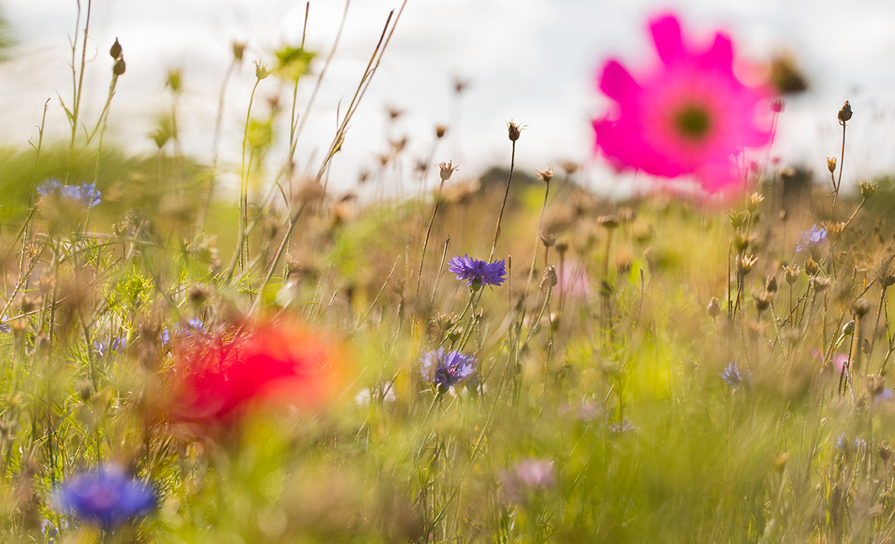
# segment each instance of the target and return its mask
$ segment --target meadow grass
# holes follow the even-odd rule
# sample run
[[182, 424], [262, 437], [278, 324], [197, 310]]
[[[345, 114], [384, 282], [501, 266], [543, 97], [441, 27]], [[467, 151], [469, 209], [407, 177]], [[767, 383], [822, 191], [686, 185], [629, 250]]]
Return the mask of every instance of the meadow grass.
[[[175, 112], [157, 134], [158, 156], [130, 158], [101, 136], [88, 143], [73, 129], [71, 142], [41, 142], [34, 150], [2, 152], [4, 204], [0, 212], [3, 264], [0, 396], [0, 533], [4, 542], [890, 542], [895, 523], [892, 503], [895, 400], [885, 372], [895, 346], [886, 289], [894, 283], [891, 208], [895, 194], [891, 180], [862, 184], [857, 194], [839, 193], [842, 163], [830, 165], [833, 193], [822, 180], [799, 191], [792, 172], [760, 169], [749, 174], [750, 193], [715, 204], [657, 195], [613, 203], [580, 187], [574, 162], [526, 183], [512, 162], [524, 150], [525, 132], [508, 126], [507, 168], [499, 183], [471, 184], [452, 178], [453, 164], [422, 171], [441, 175], [440, 189], [408, 200], [358, 200], [327, 186], [328, 167], [401, 13], [389, 23], [315, 177], [302, 179], [288, 156], [274, 180], [257, 175], [274, 138], [249, 139], [252, 113], [248, 112], [238, 202], [212, 196], [223, 166], [205, 166], [177, 152]], [[225, 420], [184, 420], [176, 412], [184, 346], [226, 341], [261, 320], [279, 323], [289, 316], [339, 344], [342, 354], [324, 400], [247, 404]], [[156, 507], [115, 525], [96, 523], [59, 506], [67, 482], [111, 463], [153, 487]], [[507, 280], [467, 284], [447, 269], [455, 256], [485, 259], [506, 264]], [[439, 348], [473, 362], [473, 374], [429, 374], [420, 363]], [[96, 183], [102, 202], [89, 204], [43, 185], [51, 177], [75, 191], [82, 182]], [[292, 48], [280, 65], [305, 78], [309, 57]], [[290, 120], [290, 152], [299, 127]], [[398, 149], [390, 160], [410, 160]]]

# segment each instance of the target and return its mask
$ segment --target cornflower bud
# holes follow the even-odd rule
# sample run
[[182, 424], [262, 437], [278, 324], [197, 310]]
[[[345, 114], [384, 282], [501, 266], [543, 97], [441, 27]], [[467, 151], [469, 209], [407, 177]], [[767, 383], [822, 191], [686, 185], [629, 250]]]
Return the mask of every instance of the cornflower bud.
[[554, 266], [550, 265], [545, 267], [543, 276], [539, 286], [540, 289], [547, 287], [551, 288], [556, 286], [558, 282], [556, 271]]
[[865, 316], [870, 310], [870, 304], [867, 300], [863, 299], [859, 299], [852, 305], [851, 309], [851, 313], [857, 317]]
[[776, 276], [767, 276], [766, 283], [766, 291], [770, 293], [776, 293], [778, 289], [778, 285], [777, 283]]
[[706, 311], [709, 316], [713, 318], [717, 317], [720, 313], [721, 310], [718, 299], [713, 296], [706, 308]]
[[448, 161], [447, 163], [444, 162], [436, 164], [440, 170], [440, 177], [443, 182], [448, 181], [454, 171], [458, 170], [459, 167], [452, 167], [452, 161]]
[[859, 182], [859, 186], [862, 198], [867, 199], [871, 198], [874, 195], [878, 188], [878, 183], [871, 181], [865, 181], [867, 180]]
[[784, 266], [784, 278], [787, 283], [791, 286], [797, 280], [799, 275], [801, 271], [799, 266], [795, 265], [791, 266]]
[[750, 213], [754, 213], [757, 210], [758, 206], [764, 199], [763, 195], [757, 193], [753, 193], [750, 197], [747, 203], [747, 209]]
[[817, 293], [822, 292], [832, 285], [832, 281], [828, 278], [818, 277], [811, 277], [811, 283]]
[[819, 269], [819, 265], [813, 258], [809, 258], [807, 262], [806, 261], [806, 266], [805, 270], [806, 274], [810, 276], [814, 276], [818, 273]]
[[508, 129], [508, 136], [510, 140], [514, 142], [518, 140], [521, 135], [522, 127], [512, 120], [507, 123]]
[[553, 166], [552, 165], [544, 171], [537, 169], [536, 170], [539, 179], [549, 184], [554, 176]]
[[830, 173], [831, 173], [835, 172], [837, 164], [837, 159], [834, 157], [826, 157], [827, 167]]
[[736, 264], [737, 270], [742, 276], [746, 276], [751, 272], [754, 265], [757, 261], [757, 258], [753, 255], [746, 256], [742, 256], [738, 255], [736, 259]]
[[846, 100], [843, 106], [838, 113], [838, 117], [839, 121], [843, 124], [851, 119], [853, 114], [849, 101]]
[[119, 59], [122, 55], [122, 47], [119, 42], [117, 37], [109, 52], [110, 56], [114, 59]]

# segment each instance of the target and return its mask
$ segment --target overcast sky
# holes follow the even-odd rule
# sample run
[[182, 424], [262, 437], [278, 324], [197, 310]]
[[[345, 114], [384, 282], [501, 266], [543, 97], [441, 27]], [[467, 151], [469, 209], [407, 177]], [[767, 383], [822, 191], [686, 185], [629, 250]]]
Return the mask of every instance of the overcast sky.
[[[835, 114], [846, 98], [854, 105], [844, 177], [848, 182], [895, 170], [893, 147], [895, 95], [895, 3], [884, 1], [852, 2], [848, 9], [831, 0], [698, 0], [671, 2], [644, 0], [409, 0], [392, 42], [331, 172], [333, 185], [350, 188], [363, 168], [377, 169], [379, 155], [388, 150], [388, 138], [408, 137], [407, 162], [429, 156], [436, 123], [450, 124], [451, 133], [437, 150], [433, 160], [460, 163], [459, 176], [472, 176], [492, 164], [506, 164], [510, 155], [505, 122], [513, 119], [528, 126], [517, 146], [518, 166], [532, 170], [565, 159], [589, 164], [584, 177], [594, 186], [608, 187], [611, 174], [594, 156], [590, 122], [608, 104], [595, 89], [595, 74], [606, 58], [615, 57], [634, 69], [647, 64], [654, 52], [644, 26], [649, 17], [665, 10], [679, 14], [686, 34], [707, 41], [717, 28], [732, 33], [737, 55], [760, 63], [779, 51], [792, 52], [813, 86], [805, 96], [788, 102], [772, 152], [786, 163], [801, 163], [823, 170], [824, 156], [838, 154], [840, 136]], [[293, 0], [98, 0], [93, 3], [85, 97], [86, 119], [95, 121], [107, 93], [112, 61], [107, 51], [118, 36], [128, 65], [111, 108], [110, 123], [113, 136], [134, 152], [153, 152], [149, 134], [158, 115], [170, 109], [171, 97], [163, 89], [168, 69], [182, 68], [185, 91], [178, 106], [184, 151], [209, 161], [219, 90], [229, 63], [233, 40], [248, 42], [245, 64], [228, 87], [222, 151], [229, 165], [237, 165], [245, 113], [254, 79], [252, 60], [271, 62], [276, 48], [300, 43], [306, 2]], [[36, 135], [44, 102], [50, 98], [47, 134], [62, 139], [69, 130], [58, 98], [71, 102], [70, 40], [75, 30], [76, 0], [7, 0], [0, 3], [18, 42], [12, 60], [0, 65], [0, 113], [4, 121], [0, 143], [22, 147]], [[335, 131], [337, 106], [350, 100], [390, 10], [400, 6], [400, 0], [353, 0], [342, 41], [299, 145], [299, 162], [315, 165]], [[306, 46], [324, 56], [330, 51], [345, 4], [343, 0], [312, 0]], [[266, 98], [278, 94], [288, 103], [283, 82], [270, 77], [260, 84], [254, 111], [266, 113]], [[455, 111], [452, 104], [454, 78], [470, 82]], [[405, 111], [396, 124], [388, 126], [386, 107]], [[310, 77], [300, 86], [300, 101], [306, 100], [315, 81]], [[277, 149], [270, 156], [273, 162], [284, 156]]]

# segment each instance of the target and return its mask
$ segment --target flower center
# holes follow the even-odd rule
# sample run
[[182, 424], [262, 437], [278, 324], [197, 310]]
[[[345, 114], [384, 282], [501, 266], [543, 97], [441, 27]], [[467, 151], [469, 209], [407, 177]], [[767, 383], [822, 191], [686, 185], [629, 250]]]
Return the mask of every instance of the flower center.
[[676, 112], [673, 119], [675, 128], [682, 137], [692, 141], [698, 141], [703, 139], [708, 133], [711, 127], [709, 113], [704, 108], [697, 105], [689, 105]]

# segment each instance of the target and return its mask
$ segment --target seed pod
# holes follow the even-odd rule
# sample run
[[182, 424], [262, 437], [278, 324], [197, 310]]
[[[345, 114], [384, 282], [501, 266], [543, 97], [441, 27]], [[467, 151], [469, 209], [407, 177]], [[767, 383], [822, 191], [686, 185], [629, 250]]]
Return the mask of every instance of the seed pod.
[[117, 60], [113, 67], [113, 73], [116, 77], [124, 74], [126, 70], [126, 64], [123, 57]]
[[122, 47], [119, 42], [117, 37], [109, 52], [110, 56], [114, 59], [118, 60], [117, 59], [121, 58], [123, 52]]
[[718, 299], [716, 297], [712, 297], [712, 298], [707, 306], [706, 311], [709, 316], [713, 318], [717, 317], [720, 313], [721, 310]]
[[838, 117], [839, 121], [843, 124], [851, 119], [853, 114], [849, 101], [845, 101], [844, 104], [838, 113]]
[[521, 134], [522, 127], [521, 127], [512, 120], [507, 123], [508, 129], [508, 136], [511, 141], [515, 142], [520, 138]]

